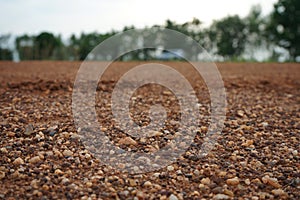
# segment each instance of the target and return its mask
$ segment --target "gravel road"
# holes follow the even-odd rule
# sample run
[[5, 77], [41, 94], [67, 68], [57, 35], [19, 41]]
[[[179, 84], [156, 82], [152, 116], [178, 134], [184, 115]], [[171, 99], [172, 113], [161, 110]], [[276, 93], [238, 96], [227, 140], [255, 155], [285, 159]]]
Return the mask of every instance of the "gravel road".
[[[105, 164], [83, 145], [80, 133], [74, 124], [72, 109], [72, 94], [74, 81], [80, 62], [0, 62], [0, 199], [168, 199], [172, 200], [185, 199], [300, 199], [300, 65], [290, 63], [284, 64], [266, 63], [262, 64], [252, 63], [217, 63], [225, 85], [227, 99], [226, 118], [221, 136], [217, 140], [213, 149], [206, 157], [199, 157], [199, 150], [204, 141], [209, 126], [210, 100], [208, 91], [202, 80], [187, 63], [175, 62], [167, 62], [163, 63], [176, 69], [189, 80], [197, 95], [202, 118], [199, 127], [194, 127], [197, 133], [189, 149], [169, 165], [151, 172], [136, 174], [125, 173]], [[178, 119], [181, 114], [178, 102], [171, 91], [157, 85], [144, 86], [134, 93], [130, 109], [133, 120], [140, 125], [146, 125], [150, 122], [149, 113], [149, 105], [160, 103], [167, 109], [167, 120], [165, 126], [155, 132], [149, 137], [134, 138], [116, 128], [110, 107], [111, 94], [117, 81], [126, 71], [141, 63], [135, 62], [117, 62], [112, 65], [98, 84], [96, 102], [98, 121], [107, 137], [111, 139], [112, 143], [125, 151], [133, 152], [154, 153], [178, 136]]]

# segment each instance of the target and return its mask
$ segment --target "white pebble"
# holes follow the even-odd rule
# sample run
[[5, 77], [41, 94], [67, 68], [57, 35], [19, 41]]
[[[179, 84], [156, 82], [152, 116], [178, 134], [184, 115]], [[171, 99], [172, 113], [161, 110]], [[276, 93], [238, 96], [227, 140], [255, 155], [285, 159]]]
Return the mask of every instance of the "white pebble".
[[178, 198], [173, 194], [171, 194], [169, 198], [169, 200], [178, 200]]
[[169, 171], [173, 171], [174, 169], [174, 167], [172, 166], [168, 166], [167, 169]]

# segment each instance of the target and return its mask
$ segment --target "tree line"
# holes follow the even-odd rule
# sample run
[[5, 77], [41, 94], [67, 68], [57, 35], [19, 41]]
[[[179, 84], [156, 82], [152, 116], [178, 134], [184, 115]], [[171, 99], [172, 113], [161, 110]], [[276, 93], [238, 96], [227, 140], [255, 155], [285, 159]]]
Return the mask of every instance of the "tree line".
[[[207, 50], [214, 60], [236, 60], [240, 61], [245, 60], [251, 61], [262, 60], [278, 61], [282, 55], [286, 55], [286, 59], [290, 61], [299, 61], [300, 51], [300, 0], [279, 0], [274, 4], [273, 11], [267, 16], [263, 16], [261, 10], [261, 6], [253, 6], [247, 16], [243, 18], [237, 15], [228, 16], [220, 20], [216, 20], [208, 27], [204, 28], [202, 22], [198, 19], [194, 18], [192, 21], [180, 24], [168, 19], [163, 25], [155, 25], [155, 27], [161, 27], [176, 30], [185, 34], [191, 37]], [[15, 38], [15, 53], [17, 53], [20, 60], [84, 60], [92, 49], [100, 43], [119, 32], [111, 31], [106, 33], [99, 33], [95, 32], [89, 33], [82, 33], [78, 36], [72, 34], [65, 43], [60, 36], [49, 32], [43, 32], [37, 35], [29, 35], [25, 34]], [[11, 35], [0, 35], [0, 60], [12, 60], [14, 51], [6, 44]], [[141, 50], [136, 52], [132, 52], [129, 57], [123, 56], [119, 60], [143, 60], [152, 59], [151, 55], [145, 50]], [[135, 27], [131, 26], [123, 29], [125, 31]], [[263, 57], [259, 54], [268, 54]]]

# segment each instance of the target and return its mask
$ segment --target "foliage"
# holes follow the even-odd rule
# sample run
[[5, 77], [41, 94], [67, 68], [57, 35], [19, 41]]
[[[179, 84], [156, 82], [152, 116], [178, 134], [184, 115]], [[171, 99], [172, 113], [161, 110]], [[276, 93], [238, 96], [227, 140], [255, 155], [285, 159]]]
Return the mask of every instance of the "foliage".
[[16, 38], [15, 42], [16, 44], [16, 48], [19, 54], [20, 60], [33, 60], [35, 59], [34, 54], [34, 38], [33, 36], [29, 36], [26, 34], [21, 36], [20, 36]]
[[55, 50], [62, 44], [60, 40], [59, 42], [59, 38], [55, 37], [52, 33], [42, 32], [34, 39], [34, 55], [35, 59], [42, 60], [49, 60], [53, 59], [53, 55]]
[[277, 44], [282, 47], [288, 50], [292, 59], [295, 60], [297, 56], [300, 56], [300, 0], [280, 0], [274, 5], [274, 9], [271, 15], [271, 19], [268, 28], [269, 39]]
[[[212, 25], [206, 28], [202, 27], [202, 23], [199, 19], [195, 18], [188, 22], [180, 24], [168, 19], [164, 25], [156, 25], [152, 27], [166, 28], [178, 31], [191, 37], [207, 50], [210, 55], [213, 55], [214, 59], [223, 60], [241, 61], [242, 60], [257, 60], [261, 51], [268, 52], [268, 57], [261, 58], [261, 60], [266, 59], [278, 60], [284, 54], [277, 51], [283, 49], [288, 50], [291, 60], [295, 60], [300, 54], [300, 0], [278, 0], [271, 14], [267, 16], [263, 16], [259, 5], [253, 6], [247, 16], [242, 18], [237, 15], [232, 16], [228, 16], [220, 20], [214, 21]], [[66, 42], [63, 42], [60, 35], [56, 36], [51, 33], [43, 32], [37, 35], [22, 35], [16, 38], [15, 45], [21, 60], [74, 60], [95, 59], [104, 60], [115, 59], [126, 61], [129, 60], [148, 60], [155, 59], [155, 49], [142, 47], [157, 46], [156, 44], [161, 44], [162, 39], [167, 39], [166, 35], [162, 35], [155, 37], [150, 34], [144, 34], [128, 37], [120, 44], [116, 43], [107, 48], [105, 52], [96, 52], [96, 55], [89, 54], [96, 46], [118, 32], [112, 31], [105, 33], [81, 33], [79, 36], [71, 35]], [[4, 36], [0, 41], [0, 59], [12, 59], [12, 51], [2, 45]], [[163, 48], [174, 49], [179, 49], [180, 43], [167, 41], [168, 47], [163, 46]], [[135, 48], [139, 46], [141, 48], [125, 54], [117, 58], [116, 57], [121, 50]], [[191, 55], [196, 54], [191, 47], [186, 54]], [[134, 26], [125, 26], [123, 32], [134, 28]], [[149, 45], [144, 43], [144, 41], [154, 41]], [[190, 45], [187, 41], [185, 45]]]
[[246, 36], [245, 31], [246, 26], [239, 16], [235, 15], [236, 16], [229, 16], [219, 21], [216, 21], [213, 25], [211, 30], [212, 32], [213, 38], [216, 42], [216, 45], [218, 49], [217, 53], [227, 58], [231, 58], [236, 57], [241, 55], [244, 49]]
[[13, 56], [12, 52], [8, 47], [8, 40], [10, 39], [10, 35], [8, 34], [6, 35], [0, 35], [0, 60], [12, 60]]

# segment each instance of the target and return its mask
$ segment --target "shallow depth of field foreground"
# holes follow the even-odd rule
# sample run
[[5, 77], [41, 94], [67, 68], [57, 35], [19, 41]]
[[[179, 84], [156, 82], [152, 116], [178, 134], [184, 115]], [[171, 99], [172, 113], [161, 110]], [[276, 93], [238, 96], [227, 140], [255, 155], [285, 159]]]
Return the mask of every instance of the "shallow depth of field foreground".
[[[43, 62], [38, 61], [17, 63], [0, 61], [0, 199], [151, 199], [296, 199], [300, 199], [300, 72], [300, 65], [288, 63], [283, 64], [263, 63], [216, 63], [224, 81], [227, 98], [226, 118], [223, 131], [212, 151], [202, 159], [198, 155], [209, 126], [210, 97], [206, 86], [189, 64], [181, 62], [161, 62], [164, 64], [173, 67], [187, 78], [196, 92], [199, 102], [200, 124], [193, 142], [189, 149], [172, 164], [156, 171], [140, 174], [123, 173], [109, 166], [105, 165], [84, 147], [74, 123], [71, 104], [73, 85], [80, 62]], [[150, 122], [148, 106], [159, 103], [165, 107], [167, 114], [165, 126], [160, 128], [149, 137], [134, 138], [116, 128], [110, 105], [111, 94], [117, 81], [125, 72], [141, 63], [135, 62], [116, 62], [105, 73], [105, 77], [99, 81], [95, 100], [98, 122], [113, 144], [127, 151], [150, 153], [158, 151], [177, 136], [178, 120], [180, 113], [180, 107], [172, 92], [158, 85], [146, 85], [135, 91], [130, 105], [130, 115], [137, 124], [144, 125]]]

